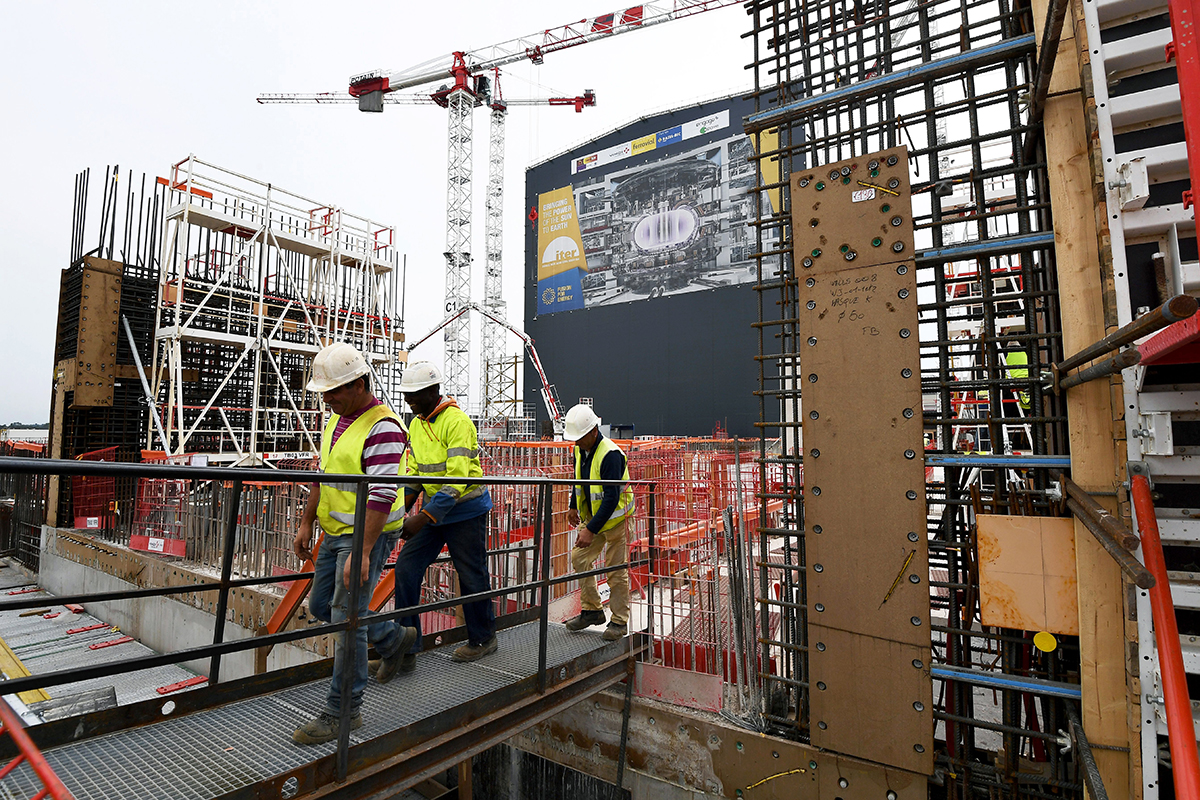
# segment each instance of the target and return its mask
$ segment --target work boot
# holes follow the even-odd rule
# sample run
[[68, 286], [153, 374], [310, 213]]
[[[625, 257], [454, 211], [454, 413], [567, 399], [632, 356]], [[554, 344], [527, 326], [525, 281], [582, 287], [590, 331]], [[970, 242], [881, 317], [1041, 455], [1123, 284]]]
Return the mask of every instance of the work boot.
[[494, 634], [491, 638], [482, 644], [476, 645], [468, 643], [457, 648], [452, 655], [451, 660], [457, 662], [470, 662], [475, 661], [487, 655], [496, 651], [498, 646], [498, 639]]
[[377, 681], [381, 684], [385, 684], [391, 680], [398, 671], [411, 672], [415, 667], [415, 654], [409, 652], [418, 637], [418, 630], [414, 627], [403, 627], [399, 646], [392, 656], [383, 658], [376, 674]]
[[616, 641], [626, 636], [627, 632], [627, 625], [614, 622], [610, 622], [606, 628], [602, 635], [602, 639], [606, 641]]
[[568, 631], [577, 632], [596, 625], [603, 625], [606, 621], [606, 617], [603, 610], [583, 610], [581, 614], [566, 621], [565, 626]]
[[[315, 719], [311, 720], [295, 730], [293, 737], [293, 742], [300, 745], [319, 744], [338, 739], [339, 731], [339, 717], [322, 711]], [[350, 720], [351, 730], [356, 730], [363, 725], [362, 713], [356, 713]]]

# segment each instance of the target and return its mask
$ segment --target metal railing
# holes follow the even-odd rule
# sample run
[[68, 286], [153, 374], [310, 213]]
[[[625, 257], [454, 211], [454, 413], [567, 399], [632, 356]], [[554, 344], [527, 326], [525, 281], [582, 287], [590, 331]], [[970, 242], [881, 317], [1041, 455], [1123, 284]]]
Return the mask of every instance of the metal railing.
[[[512, 596], [527, 606], [497, 619], [497, 630], [537, 619], [540, 628], [536, 693], [545, 693], [553, 687], [546, 667], [550, 601], [555, 587], [586, 576], [599, 576], [615, 570], [650, 566], [655, 561], [654, 524], [647, 526], [646, 559], [578, 572], [552, 575], [550, 540], [553, 488], [559, 485], [620, 485], [619, 481], [582, 481], [542, 478], [438, 478], [445, 484], [481, 484], [491, 486], [527, 486], [535, 488], [534, 530], [531, 544], [514, 546], [536, 554], [533, 579], [491, 590], [359, 617], [358, 608], [363, 585], [354, 581], [348, 587], [348, 620], [231, 641], [223, 641], [230, 590], [312, 578], [313, 572], [243, 578], [232, 577], [234, 556], [243, 486], [254, 481], [339, 483], [356, 486], [357, 497], [350, 575], [360, 575], [368, 486], [381, 482], [417, 486], [421, 478], [326, 474], [297, 471], [73, 461], [0, 457], [0, 475], [142, 477], [226, 483], [231, 494], [224, 523], [220, 580], [169, 586], [73, 594], [56, 597], [58, 604], [118, 601], [210, 591], [219, 591], [211, 644], [90, 666], [52, 671], [4, 682], [5, 694], [126, 674], [143, 669], [198, 660], [209, 660], [210, 689], [197, 691], [215, 693], [213, 704], [234, 700], [218, 686], [223, 656], [329, 634], [341, 634], [349, 662], [342, 675], [341, 697], [350, 697], [356, 655], [352, 640], [366, 618], [373, 624], [474, 602]], [[345, 781], [349, 768], [350, 703], [342, 703], [335, 771], [336, 780]], [[235, 690], [246, 690], [246, 697], [270, 690], [277, 682], [255, 678], [233, 682]], [[46, 602], [44, 598], [0, 601], [0, 611], [25, 610]], [[648, 613], [646, 634], [653, 634], [655, 594], [652, 581], [645, 588]], [[650, 519], [657, 513], [655, 484], [633, 481], [645, 486]], [[442, 645], [465, 638], [465, 632], [440, 631], [435, 634]], [[628, 648], [630, 660], [642, 650], [641, 644]], [[133, 724], [131, 714], [124, 715], [117, 726]], [[93, 726], [95, 734], [109, 731]], [[65, 734], [63, 742], [76, 738]]]

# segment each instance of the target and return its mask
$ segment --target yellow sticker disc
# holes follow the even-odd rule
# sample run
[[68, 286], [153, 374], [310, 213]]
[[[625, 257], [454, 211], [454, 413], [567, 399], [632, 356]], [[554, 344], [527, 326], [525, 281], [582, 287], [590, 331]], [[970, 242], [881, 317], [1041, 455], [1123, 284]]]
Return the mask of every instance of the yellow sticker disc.
[[1057, 640], [1050, 632], [1042, 631], [1035, 634], [1033, 638], [1034, 645], [1041, 651], [1049, 653], [1056, 649], [1057, 645]]

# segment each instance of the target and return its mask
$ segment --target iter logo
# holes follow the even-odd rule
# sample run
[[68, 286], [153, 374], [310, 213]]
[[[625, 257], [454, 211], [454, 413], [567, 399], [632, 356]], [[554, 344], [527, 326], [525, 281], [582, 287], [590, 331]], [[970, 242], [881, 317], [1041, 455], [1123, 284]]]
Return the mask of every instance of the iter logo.
[[569, 236], [561, 236], [554, 239], [545, 249], [542, 260], [542, 265], [552, 265], [559, 262], [576, 258], [579, 254], [578, 244]]
[[542, 291], [541, 298], [543, 305], [548, 306], [554, 303], [556, 293], [554, 288], [550, 287]]

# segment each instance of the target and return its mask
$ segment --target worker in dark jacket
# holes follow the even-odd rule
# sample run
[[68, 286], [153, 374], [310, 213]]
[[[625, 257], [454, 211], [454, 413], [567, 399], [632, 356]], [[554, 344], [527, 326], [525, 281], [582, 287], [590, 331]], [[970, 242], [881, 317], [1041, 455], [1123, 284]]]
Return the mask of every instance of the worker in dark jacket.
[[[627, 523], [635, 510], [626, 457], [617, 445], [600, 433], [600, 421], [590, 406], [579, 403], [567, 412], [563, 437], [576, 443], [574, 450], [575, 476], [577, 480], [603, 480], [624, 481], [621, 485], [594, 485], [576, 484], [573, 489], [568, 517], [569, 524], [578, 528], [575, 546], [571, 552], [572, 569], [577, 573], [590, 570], [603, 549], [606, 568], [628, 561]], [[601, 638], [614, 642], [627, 634], [630, 607], [630, 586], [627, 568], [606, 573], [610, 592], [609, 605], [612, 616]], [[581, 614], [564, 623], [569, 631], [581, 631], [591, 626], [604, 624], [606, 620], [595, 576], [581, 577]]]

